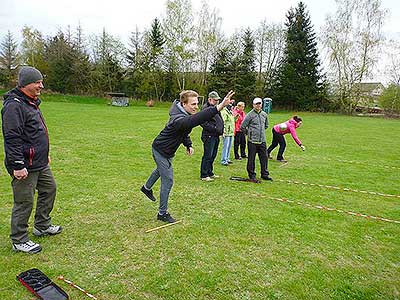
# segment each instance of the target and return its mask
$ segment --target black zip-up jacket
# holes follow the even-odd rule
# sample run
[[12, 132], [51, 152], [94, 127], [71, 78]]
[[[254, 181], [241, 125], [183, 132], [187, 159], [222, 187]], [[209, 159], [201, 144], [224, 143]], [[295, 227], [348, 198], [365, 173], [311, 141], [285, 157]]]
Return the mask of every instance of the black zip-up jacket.
[[24, 94], [19, 88], [15, 88], [4, 95], [4, 101], [2, 111], [2, 128], [4, 140], [5, 158], [5, 165], [8, 171], [12, 176], [14, 170], [20, 170], [26, 167], [28, 171], [36, 171], [44, 169], [48, 165], [49, 143], [48, 132], [41, 112], [39, 106], [41, 102], [40, 99], [33, 99]]
[[188, 148], [192, 146], [192, 143], [189, 135], [193, 128], [209, 120], [218, 113], [217, 107], [210, 107], [192, 115], [188, 114], [181, 105], [179, 100], [175, 100], [172, 105], [169, 114], [170, 114], [170, 118], [164, 129], [160, 133], [153, 142], [152, 147], [156, 150], [163, 156], [167, 158], [173, 157], [181, 143]]
[[[223, 120], [219, 112], [213, 117], [213, 118], [208, 121], [204, 122], [201, 126], [203, 128], [202, 133], [202, 137], [213, 136], [220, 136], [223, 134], [224, 124]], [[203, 107], [203, 110], [213, 106], [206, 102]]]

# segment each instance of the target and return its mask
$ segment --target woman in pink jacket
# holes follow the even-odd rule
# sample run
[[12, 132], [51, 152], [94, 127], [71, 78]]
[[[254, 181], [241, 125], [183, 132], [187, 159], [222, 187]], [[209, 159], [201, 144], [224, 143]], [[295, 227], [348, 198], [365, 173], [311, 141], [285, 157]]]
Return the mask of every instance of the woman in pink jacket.
[[[246, 137], [244, 133], [240, 129], [240, 127], [246, 115], [245, 111], [244, 110], [245, 106], [245, 102], [238, 102], [237, 105], [233, 111], [233, 114], [235, 118], [235, 123], [234, 144], [234, 152], [235, 158], [236, 160], [240, 160], [243, 158], [247, 158], [245, 148], [246, 150]], [[239, 154], [239, 146], [240, 148], [240, 157]]]
[[279, 149], [277, 157], [277, 160], [281, 162], [288, 162], [282, 157], [286, 147], [286, 143], [284, 135], [290, 132], [294, 140], [300, 147], [304, 152], [305, 148], [297, 136], [296, 132], [296, 128], [300, 127], [302, 124], [302, 120], [299, 116], [295, 116], [286, 122], [274, 125], [272, 129], [273, 140], [270, 146], [267, 150], [269, 158], [272, 159], [270, 154], [276, 147], [279, 143]]

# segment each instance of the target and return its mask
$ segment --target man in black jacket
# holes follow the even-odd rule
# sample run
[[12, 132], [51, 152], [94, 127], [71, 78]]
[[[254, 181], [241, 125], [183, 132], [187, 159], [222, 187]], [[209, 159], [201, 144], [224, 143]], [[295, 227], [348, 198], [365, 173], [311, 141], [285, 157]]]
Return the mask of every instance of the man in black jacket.
[[35, 190], [37, 190], [38, 194], [33, 231], [34, 236], [53, 235], [62, 232], [61, 226], [51, 225], [51, 213], [56, 195], [56, 184], [49, 166], [49, 141], [47, 128], [39, 107], [41, 102], [38, 97], [43, 87], [43, 76], [37, 69], [30, 67], [21, 67], [18, 76], [18, 86], [4, 95], [4, 102], [2, 110], [2, 129], [4, 138], [5, 158], [5, 166], [12, 178], [12, 186], [14, 201], [11, 218], [11, 236], [13, 250], [28, 253], [38, 253], [42, 249], [40, 245], [30, 240], [28, 236], [28, 222], [33, 206]]
[[174, 224], [175, 220], [168, 212], [168, 202], [169, 196], [173, 183], [173, 172], [172, 159], [181, 143], [186, 147], [186, 152], [190, 157], [193, 153], [192, 143], [189, 135], [193, 128], [211, 119], [224, 107], [230, 103], [230, 99], [235, 92], [230, 91], [222, 102], [215, 106], [205, 109], [198, 113], [198, 95], [195, 91], [188, 90], [180, 92], [180, 100], [175, 100], [170, 109], [170, 118], [164, 129], [160, 133], [153, 142], [152, 147], [153, 157], [156, 163], [156, 167], [145, 184], [141, 187], [141, 191], [152, 201], [156, 201], [151, 188], [161, 176], [160, 199], [159, 211], [156, 219]]
[[[219, 112], [213, 118], [200, 125], [203, 127], [201, 139], [203, 143], [203, 147], [204, 151], [201, 164], [201, 172], [200, 176], [202, 181], [212, 181], [216, 176], [213, 171], [213, 164], [218, 152], [220, 137], [223, 133], [224, 123], [221, 116]], [[217, 105], [220, 98], [217, 92], [213, 91], [208, 94], [208, 101], [203, 105], [203, 110], [213, 106]]]

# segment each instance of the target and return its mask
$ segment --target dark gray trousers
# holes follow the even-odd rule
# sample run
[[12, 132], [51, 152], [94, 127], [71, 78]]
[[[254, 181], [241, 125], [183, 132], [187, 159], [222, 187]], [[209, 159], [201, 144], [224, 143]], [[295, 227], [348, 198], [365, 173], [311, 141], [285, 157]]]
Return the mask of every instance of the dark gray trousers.
[[153, 148], [152, 147], [153, 157], [155, 162], [157, 166], [152, 173], [145, 184], [146, 189], [151, 189], [157, 180], [161, 177], [160, 196], [159, 214], [161, 215], [166, 213], [168, 209], [168, 203], [169, 195], [173, 185], [173, 169], [172, 162], [173, 158], [166, 158]]
[[13, 178], [11, 183], [14, 197], [14, 203], [11, 216], [11, 234], [10, 236], [13, 243], [23, 243], [29, 240], [28, 233], [28, 222], [33, 208], [35, 191], [36, 189], [38, 191], [38, 195], [34, 220], [34, 226], [38, 229], [47, 229], [51, 224], [50, 212], [52, 211], [56, 195], [56, 183], [49, 166], [40, 171], [29, 172], [27, 179], [19, 180]]

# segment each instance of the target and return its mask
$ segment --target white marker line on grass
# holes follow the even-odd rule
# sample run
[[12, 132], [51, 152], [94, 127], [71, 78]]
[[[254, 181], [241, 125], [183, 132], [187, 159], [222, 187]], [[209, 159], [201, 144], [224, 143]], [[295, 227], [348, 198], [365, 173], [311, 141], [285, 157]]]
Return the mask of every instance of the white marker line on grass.
[[335, 162], [335, 161], [344, 163], [355, 164], [363, 165], [369, 167], [373, 166], [381, 168], [389, 169], [400, 170], [400, 167], [384, 165], [375, 164], [371, 164], [370, 162], [357, 161], [345, 160], [337, 159], [325, 158], [326, 160]]
[[339, 209], [328, 207], [326, 207], [322, 205], [313, 205], [303, 202], [290, 200], [286, 198], [265, 197], [267, 198], [278, 201], [283, 202], [293, 203], [310, 208], [314, 208], [327, 211], [334, 211], [336, 212], [348, 214], [354, 216], [362, 217], [368, 219], [372, 219], [387, 222], [393, 223], [400, 224], [400, 221], [385, 218], [369, 215], [364, 214], [350, 211], [346, 211]]
[[[370, 167], [371, 165], [372, 164], [363, 162], [355, 161], [339, 160], [336, 161], [347, 163], [355, 164], [359, 164], [363, 165], [368, 166]], [[389, 169], [395, 169], [400, 170], [400, 168], [399, 167], [383, 165], [373, 164], [375, 166], [384, 168]], [[330, 160], [332, 161], [332, 159], [327, 159]]]
[[359, 193], [368, 194], [381, 196], [388, 197], [400, 198], [400, 195], [387, 194], [369, 191], [357, 190], [358, 189], [345, 188], [334, 186], [318, 184], [302, 182], [300, 182], [292, 180], [285, 180], [279, 179], [275, 181], [281, 182], [285, 182], [291, 184], [298, 184], [314, 186], [318, 186], [323, 188], [327, 188], [345, 191], [347, 191]]

